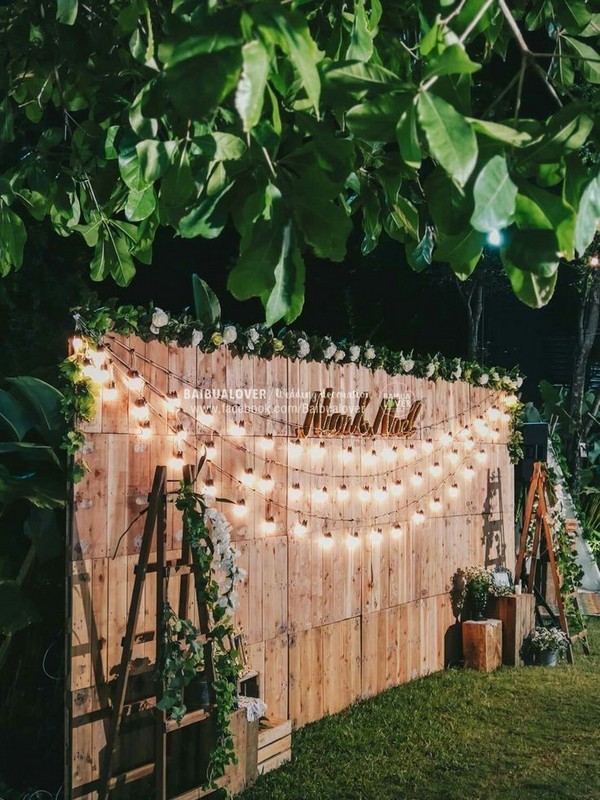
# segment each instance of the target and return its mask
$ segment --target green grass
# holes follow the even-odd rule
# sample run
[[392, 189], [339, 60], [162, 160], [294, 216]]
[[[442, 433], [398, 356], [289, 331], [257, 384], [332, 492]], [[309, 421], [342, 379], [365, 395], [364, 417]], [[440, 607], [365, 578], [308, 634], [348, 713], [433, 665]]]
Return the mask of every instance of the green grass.
[[240, 796], [245, 800], [567, 800], [600, 800], [600, 656], [600, 620], [589, 621], [593, 656], [583, 656], [578, 646], [575, 666], [503, 668], [490, 675], [454, 670], [432, 675], [386, 692], [300, 730], [293, 738], [293, 761], [264, 777]]

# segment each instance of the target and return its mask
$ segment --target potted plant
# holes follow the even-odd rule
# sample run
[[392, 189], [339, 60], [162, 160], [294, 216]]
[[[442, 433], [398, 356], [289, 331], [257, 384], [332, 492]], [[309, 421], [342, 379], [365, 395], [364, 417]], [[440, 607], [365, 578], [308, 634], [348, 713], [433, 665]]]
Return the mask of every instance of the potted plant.
[[523, 660], [527, 663], [536, 663], [542, 666], [554, 667], [557, 665], [559, 658], [563, 656], [569, 645], [569, 639], [563, 631], [555, 627], [549, 628], [538, 626], [531, 631], [524, 641], [521, 653]]
[[470, 566], [463, 569], [458, 570], [454, 578], [455, 587], [459, 586], [461, 595], [461, 608], [466, 600], [472, 619], [477, 621], [486, 620], [485, 615], [488, 599], [492, 584], [491, 572], [482, 566]]

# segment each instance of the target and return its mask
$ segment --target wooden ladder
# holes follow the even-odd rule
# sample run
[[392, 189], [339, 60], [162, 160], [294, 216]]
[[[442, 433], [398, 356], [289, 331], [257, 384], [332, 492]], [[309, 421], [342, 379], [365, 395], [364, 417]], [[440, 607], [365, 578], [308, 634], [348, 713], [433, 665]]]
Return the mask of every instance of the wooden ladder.
[[[554, 544], [548, 517], [548, 505], [546, 493], [546, 467], [542, 462], [535, 462], [526, 500], [523, 523], [515, 572], [515, 582], [522, 581], [524, 592], [536, 595], [536, 612], [539, 618], [539, 606], [544, 607], [556, 622], [556, 616], [546, 600], [544, 587], [538, 589], [535, 582], [538, 559], [548, 558], [553, 583], [560, 627], [569, 639], [567, 657], [568, 663], [573, 663], [573, 643], [578, 640], [582, 643], [584, 654], [589, 655], [590, 651], [586, 627], [576, 634], [570, 635], [561, 588], [561, 583], [554, 553]], [[532, 544], [530, 554], [526, 552], [527, 542], [532, 521], [534, 527]], [[577, 591], [568, 595], [575, 608], [579, 610]], [[525, 566], [528, 554], [530, 558], [530, 569], [528, 575]]]
[[[155, 782], [155, 800], [167, 800], [167, 735], [173, 731], [202, 721], [210, 717], [210, 711], [201, 709], [186, 713], [181, 721], [167, 720], [165, 711], [157, 707], [162, 695], [162, 681], [157, 679], [155, 700], [150, 699], [155, 713], [155, 761], [117, 775], [113, 773], [131, 668], [134, 641], [146, 575], [152, 572], [157, 572], [156, 605], [156, 665], [161, 665], [163, 640], [161, 633], [165, 603], [167, 596], [167, 580], [173, 570], [181, 576], [178, 616], [187, 618], [190, 587], [190, 575], [194, 569], [189, 542], [184, 530], [181, 559], [174, 564], [167, 564], [165, 551], [167, 486], [166, 467], [158, 466], [155, 471], [138, 560], [135, 570], [135, 579], [127, 619], [126, 632], [122, 642], [122, 653], [108, 727], [107, 742], [99, 783], [98, 800], [107, 800], [112, 790], [119, 786], [139, 780], [154, 774]], [[209, 699], [214, 705], [214, 671], [212, 645], [208, 639], [204, 645], [204, 660], [209, 690]], [[200, 633], [207, 638], [209, 631], [209, 619], [206, 604], [199, 606]], [[184, 484], [194, 483], [193, 467], [185, 465], [183, 473]], [[156, 563], [149, 562], [155, 530], [156, 534]]]

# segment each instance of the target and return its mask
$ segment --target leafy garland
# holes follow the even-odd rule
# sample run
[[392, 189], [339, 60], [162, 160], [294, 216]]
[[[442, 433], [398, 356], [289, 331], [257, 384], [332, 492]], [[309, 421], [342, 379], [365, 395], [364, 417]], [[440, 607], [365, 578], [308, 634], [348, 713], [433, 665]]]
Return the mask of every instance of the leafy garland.
[[[457, 358], [449, 359], [439, 354], [421, 357], [365, 343], [361, 345], [345, 340], [335, 342], [328, 336], [310, 335], [300, 330], [281, 329], [277, 334], [263, 323], [244, 328], [235, 324], [223, 324], [219, 322], [202, 323], [186, 313], [177, 318], [154, 306], [117, 305], [115, 300], [103, 306], [89, 305], [75, 309], [76, 328], [94, 343], [99, 343], [104, 335], [111, 331], [123, 335], [137, 335], [144, 341], [176, 342], [180, 347], [195, 346], [207, 354], [225, 346], [234, 356], [253, 355], [270, 360], [277, 356], [301, 361], [344, 364], [355, 363], [373, 370], [382, 369], [391, 375], [403, 374], [435, 381], [439, 379], [451, 382], [461, 380], [475, 386], [514, 392], [521, 388], [524, 379], [517, 369], [488, 368]], [[80, 356], [76, 354], [65, 359], [60, 368], [65, 384], [63, 410], [70, 428], [62, 445], [72, 456], [80, 450], [84, 441], [83, 433], [74, 430], [74, 420], [89, 421], [94, 415], [96, 389], [94, 383], [83, 374]], [[515, 464], [522, 456], [522, 436], [519, 430], [523, 406], [516, 397], [507, 409], [511, 416], [510, 435], [508, 446], [511, 459]], [[86, 464], [75, 464], [73, 480], [78, 481], [84, 474]]]

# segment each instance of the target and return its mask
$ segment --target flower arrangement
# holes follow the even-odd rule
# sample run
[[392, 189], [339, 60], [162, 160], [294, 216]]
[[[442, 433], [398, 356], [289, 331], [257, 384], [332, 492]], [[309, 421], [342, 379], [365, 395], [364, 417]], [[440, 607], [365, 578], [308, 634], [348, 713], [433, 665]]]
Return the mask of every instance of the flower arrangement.
[[491, 571], [483, 566], [472, 565], [465, 568], [459, 568], [453, 577], [452, 602], [457, 615], [462, 611], [466, 603], [470, 606], [471, 611], [476, 619], [483, 619], [489, 595], [493, 590]]
[[555, 662], [547, 660], [548, 656], [561, 657], [565, 654], [569, 646], [569, 639], [563, 631], [555, 627], [546, 627], [538, 626], [532, 629], [523, 642], [520, 652], [521, 657], [527, 664], [531, 664], [535, 661], [539, 661], [550, 666]]

